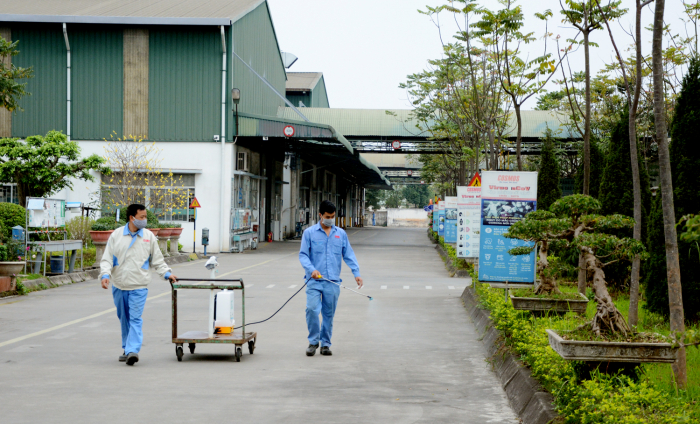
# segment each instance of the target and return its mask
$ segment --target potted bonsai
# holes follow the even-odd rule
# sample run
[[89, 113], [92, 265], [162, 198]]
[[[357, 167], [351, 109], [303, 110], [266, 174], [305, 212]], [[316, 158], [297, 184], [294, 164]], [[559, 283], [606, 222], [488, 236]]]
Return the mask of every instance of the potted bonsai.
[[510, 255], [523, 255], [530, 254], [532, 250], [539, 246], [536, 268], [540, 283], [536, 288], [515, 290], [510, 296], [513, 307], [517, 310], [526, 310], [539, 314], [546, 312], [560, 314], [570, 311], [583, 315], [586, 311], [588, 300], [582, 293], [563, 293], [558, 286], [554, 270], [550, 268], [549, 255], [550, 248], [559, 243], [569, 234], [571, 229], [575, 224], [575, 219], [559, 218], [552, 212], [542, 210], [529, 213], [524, 219], [513, 224], [504, 236], [508, 238], [513, 238], [536, 243], [532, 247], [522, 246], [509, 250]]
[[[596, 199], [585, 195], [573, 195], [560, 199], [550, 207], [551, 214], [545, 221], [549, 229], [557, 230], [546, 235], [547, 240], [556, 240], [566, 247], [577, 250], [584, 258], [597, 305], [593, 318], [572, 331], [561, 331], [547, 330], [550, 346], [565, 359], [597, 363], [608, 363], [675, 362], [677, 348], [660, 335], [637, 332], [629, 326], [615, 305], [607, 289], [604, 267], [619, 261], [631, 261], [636, 255], [645, 260], [647, 255], [642, 243], [626, 236], [635, 223], [631, 218], [620, 215], [597, 215], [602, 206]], [[520, 236], [526, 235], [521, 231]]]

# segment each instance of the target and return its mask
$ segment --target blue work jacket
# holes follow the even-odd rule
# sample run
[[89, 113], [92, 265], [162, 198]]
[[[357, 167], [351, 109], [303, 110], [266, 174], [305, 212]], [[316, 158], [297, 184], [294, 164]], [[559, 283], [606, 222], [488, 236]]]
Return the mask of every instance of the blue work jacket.
[[324, 278], [335, 281], [340, 281], [341, 264], [343, 258], [355, 277], [360, 277], [359, 266], [353, 250], [349, 242], [347, 234], [344, 230], [336, 226], [333, 226], [328, 237], [319, 222], [303, 231], [299, 257], [301, 264], [305, 271], [305, 279], [309, 279], [314, 270], [318, 270]]

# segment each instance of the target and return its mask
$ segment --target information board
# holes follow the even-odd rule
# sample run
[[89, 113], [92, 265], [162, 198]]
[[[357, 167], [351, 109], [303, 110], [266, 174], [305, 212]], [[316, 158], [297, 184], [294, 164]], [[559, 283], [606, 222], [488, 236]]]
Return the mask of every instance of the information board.
[[481, 198], [481, 187], [467, 186], [469, 187], [457, 187], [458, 234], [457, 247], [457, 256], [464, 258], [478, 258], [480, 249], [479, 238], [480, 238]]
[[438, 232], [439, 236], [444, 236], [444, 231], [445, 227], [444, 223], [445, 213], [445, 201], [439, 201], [438, 204]]
[[457, 215], [457, 199], [456, 195], [455, 197], [446, 197], [445, 202], [445, 232], [444, 241], [447, 243], [457, 243], [457, 226], [458, 222]]
[[527, 213], [536, 210], [537, 188], [537, 172], [484, 171], [482, 175], [481, 210], [481, 230], [479, 260], [479, 281], [533, 283], [535, 279], [535, 251], [528, 255], [512, 256], [507, 251], [518, 246], [533, 246], [533, 243], [502, 237], [513, 223], [523, 219]]
[[439, 230], [439, 222], [438, 205], [437, 203], [433, 205], [432, 215], [433, 221], [433, 231], [437, 233]]
[[65, 226], [65, 210], [66, 204], [65, 200], [36, 198], [27, 198], [28, 223], [28, 227], [56, 228]]

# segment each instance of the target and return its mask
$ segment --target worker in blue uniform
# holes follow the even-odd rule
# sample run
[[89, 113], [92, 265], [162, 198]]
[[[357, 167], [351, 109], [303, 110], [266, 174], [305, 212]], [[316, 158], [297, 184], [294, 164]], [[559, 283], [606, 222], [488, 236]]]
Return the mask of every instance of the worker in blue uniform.
[[[300, 262], [305, 271], [305, 279], [309, 280], [306, 289], [307, 299], [306, 316], [309, 346], [306, 351], [306, 356], [313, 356], [321, 343], [321, 355], [332, 356], [330, 348], [334, 316], [340, 292], [340, 286], [318, 278], [322, 278], [341, 283], [340, 275], [342, 260], [350, 267], [359, 289], [363, 287], [363, 281], [361, 277], [358, 263], [345, 231], [334, 225], [336, 208], [332, 202], [325, 200], [320, 203], [319, 212], [320, 222], [306, 229], [303, 233], [299, 255]], [[319, 313], [323, 318], [322, 325], [319, 319]]]

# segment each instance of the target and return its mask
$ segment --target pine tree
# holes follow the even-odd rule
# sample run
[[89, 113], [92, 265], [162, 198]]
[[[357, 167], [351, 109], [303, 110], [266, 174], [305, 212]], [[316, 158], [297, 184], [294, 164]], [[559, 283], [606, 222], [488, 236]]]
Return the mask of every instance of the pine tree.
[[[601, 179], [604, 168], [606, 163], [605, 156], [597, 140], [591, 139], [590, 148], [591, 159], [590, 164], [591, 175], [590, 180], [590, 190], [589, 195], [595, 198], [598, 198]], [[580, 164], [575, 175], [575, 186], [574, 191], [579, 194], [582, 193], [583, 185], [583, 149], [581, 149], [579, 153]]]
[[560, 183], [560, 170], [558, 162], [555, 156], [552, 133], [551, 129], [547, 128], [545, 132], [545, 137], [543, 141], [539, 164], [538, 183], [537, 210], [548, 210], [550, 205], [562, 197], [562, 193]]
[[[630, 159], [629, 124], [629, 113], [626, 107], [613, 128], [607, 156], [607, 162], [602, 175], [598, 197], [602, 204], [602, 214], [608, 215], [613, 214], [621, 214], [627, 216], [633, 216], [634, 202], [631, 164]], [[651, 196], [648, 173], [640, 157], [639, 162], [640, 180], [641, 184], [643, 227], [647, 226], [645, 220], [651, 208]], [[642, 241], [646, 235], [643, 231]]]
[[[700, 212], [700, 149], [697, 149], [697, 136], [700, 132], [700, 61], [693, 59], [685, 76], [670, 129], [671, 139], [669, 150], [673, 182], [676, 220], [687, 214]], [[648, 229], [647, 248], [651, 256], [645, 268], [645, 278], [648, 309], [668, 316], [669, 308], [664, 235], [660, 204], [651, 214]], [[696, 245], [679, 240], [678, 248], [681, 274], [683, 306], [686, 320], [697, 321], [700, 310], [700, 272], [700, 253]]]

